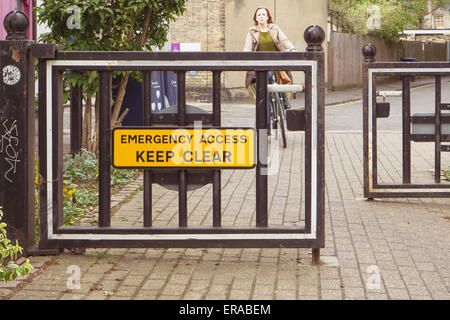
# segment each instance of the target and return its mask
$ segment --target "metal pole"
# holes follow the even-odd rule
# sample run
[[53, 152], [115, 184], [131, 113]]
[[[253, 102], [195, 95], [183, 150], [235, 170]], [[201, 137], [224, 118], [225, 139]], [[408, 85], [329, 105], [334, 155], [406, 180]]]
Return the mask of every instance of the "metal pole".
[[111, 167], [111, 91], [111, 73], [108, 71], [101, 71], [99, 74], [100, 101], [99, 108], [99, 187], [99, 227], [111, 227], [111, 177], [110, 173]]
[[256, 126], [258, 138], [257, 139], [257, 153], [256, 178], [256, 227], [268, 227], [268, 188], [267, 165], [267, 95], [267, 72], [263, 71], [256, 71], [256, 87], [257, 91], [256, 96]]

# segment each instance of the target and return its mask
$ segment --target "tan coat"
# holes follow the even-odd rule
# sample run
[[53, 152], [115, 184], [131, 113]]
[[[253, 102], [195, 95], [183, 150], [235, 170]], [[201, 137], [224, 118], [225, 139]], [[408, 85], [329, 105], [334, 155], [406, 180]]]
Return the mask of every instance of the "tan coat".
[[[268, 26], [270, 34], [273, 40], [278, 51], [291, 51], [296, 49], [284, 33], [282, 31], [278, 25], [274, 24], [269, 24]], [[244, 47], [244, 51], [256, 51], [258, 46], [259, 38], [259, 31], [257, 26], [251, 26], [248, 31]]]
[[[291, 43], [287, 37], [282, 31], [278, 25], [274, 24], [269, 24], [268, 27], [271, 36], [278, 51], [294, 51], [295, 49], [294, 45]], [[256, 51], [258, 46], [259, 40], [259, 31], [257, 26], [251, 26], [248, 31], [247, 36], [245, 42], [244, 51]], [[254, 76], [254, 72], [250, 71], [246, 75], [245, 83], [246, 89], [250, 84]]]

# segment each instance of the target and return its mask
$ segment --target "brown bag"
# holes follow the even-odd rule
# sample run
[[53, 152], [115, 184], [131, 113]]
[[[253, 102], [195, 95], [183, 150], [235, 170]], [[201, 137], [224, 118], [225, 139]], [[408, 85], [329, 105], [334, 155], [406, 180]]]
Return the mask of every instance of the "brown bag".
[[277, 85], [278, 84], [284, 84], [284, 85], [288, 84], [292, 84], [293, 82], [289, 74], [285, 71], [275, 71], [275, 76]]

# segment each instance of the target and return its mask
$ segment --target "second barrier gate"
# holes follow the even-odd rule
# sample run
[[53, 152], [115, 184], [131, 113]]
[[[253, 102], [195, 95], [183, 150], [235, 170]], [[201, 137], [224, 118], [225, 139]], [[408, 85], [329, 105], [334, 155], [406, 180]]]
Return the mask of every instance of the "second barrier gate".
[[[441, 157], [443, 152], [450, 152], [450, 131], [449, 127], [450, 119], [449, 114], [444, 111], [450, 110], [450, 101], [442, 100], [442, 78], [450, 74], [450, 62], [375, 62], [376, 48], [373, 44], [366, 44], [362, 51], [364, 56], [363, 69], [363, 109], [364, 169], [364, 197], [369, 198], [422, 197], [450, 197], [450, 184], [441, 181]], [[401, 113], [402, 126], [401, 131], [402, 135], [401, 146], [401, 183], [380, 183], [378, 168], [380, 167], [379, 159], [377, 134], [379, 130], [377, 124], [380, 119], [389, 117], [390, 109], [390, 103], [377, 101], [377, 93], [383, 96], [400, 96], [402, 100]], [[414, 183], [411, 178], [412, 174], [411, 169], [412, 142], [434, 142], [434, 159], [433, 180], [434, 184], [427, 181], [420, 183]], [[434, 99], [424, 106], [427, 112], [411, 114], [411, 78], [416, 76], [431, 76], [434, 81]], [[400, 77], [402, 84], [402, 91], [392, 91], [378, 92], [376, 83], [377, 77], [390, 76]]]

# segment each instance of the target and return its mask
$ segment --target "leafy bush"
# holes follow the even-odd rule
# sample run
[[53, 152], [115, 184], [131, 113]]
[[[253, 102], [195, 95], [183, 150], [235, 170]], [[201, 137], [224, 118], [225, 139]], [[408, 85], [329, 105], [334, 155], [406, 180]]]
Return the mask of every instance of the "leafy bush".
[[22, 253], [23, 249], [18, 245], [17, 240], [15, 245], [11, 245], [11, 240], [8, 239], [6, 229], [7, 224], [1, 222], [3, 215], [1, 208], [0, 209], [0, 281], [8, 282], [10, 280], [15, 280], [19, 276], [26, 276], [31, 270], [33, 268], [29, 262], [29, 259], [26, 260], [24, 264], [20, 266], [13, 262], [17, 259], [19, 253]]
[[[343, 25], [347, 29], [351, 29], [352, 33], [363, 35], [367, 35], [369, 31], [367, 27], [367, 22], [369, 18], [370, 12], [369, 8], [375, 5], [379, 9], [380, 19], [380, 26], [376, 33], [382, 38], [387, 41], [397, 41], [400, 37], [400, 33], [406, 29], [419, 28], [422, 21], [427, 11], [427, 6], [428, 0], [413, 0], [405, 1], [383, 0], [360, 0], [356, 1], [338, 0], [328, 0], [328, 7], [329, 13]], [[445, 4], [447, 0], [432, 0], [432, 5], [441, 5]]]
[[[84, 149], [82, 149], [81, 153], [73, 156], [68, 154], [64, 158], [64, 178], [71, 182], [77, 184], [91, 183], [98, 180], [99, 168], [99, 161], [95, 154]], [[130, 182], [130, 180], [140, 171], [136, 170], [131, 170], [117, 169], [111, 166], [111, 186], [122, 186]]]
[[[86, 214], [90, 210], [98, 203], [98, 184], [99, 162], [95, 154], [84, 149], [82, 149], [81, 153], [76, 155], [65, 155], [63, 159], [63, 175], [64, 179], [63, 194], [64, 225], [69, 226], [78, 223]], [[138, 170], [129, 170], [117, 169], [111, 166], [111, 188], [117, 189], [127, 184], [141, 172]], [[39, 173], [38, 160], [36, 157], [35, 162], [35, 209], [38, 213], [39, 205]], [[38, 241], [39, 229], [39, 217], [36, 213], [35, 229], [36, 233], [36, 241]]]
[[[76, 155], [64, 155], [64, 167], [63, 171], [64, 181], [64, 187], [63, 191], [64, 197], [64, 225], [72, 225], [84, 217], [86, 212], [94, 206], [98, 204], [98, 189], [99, 161], [95, 154], [84, 149], [82, 149], [81, 153]], [[111, 188], [119, 188], [129, 183], [141, 171], [135, 170], [129, 170], [117, 169], [111, 166]]]
[[444, 172], [444, 179], [448, 181], [450, 181], [450, 166], [447, 171], [446, 169]]

